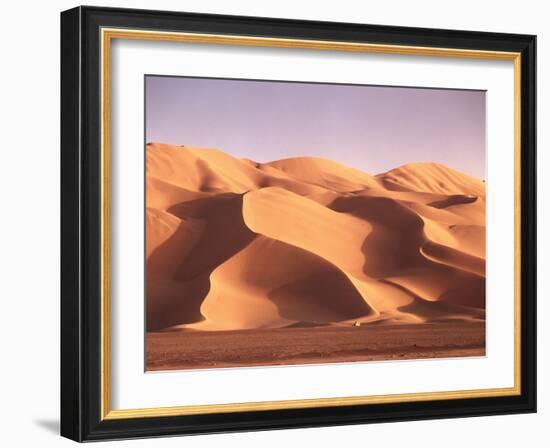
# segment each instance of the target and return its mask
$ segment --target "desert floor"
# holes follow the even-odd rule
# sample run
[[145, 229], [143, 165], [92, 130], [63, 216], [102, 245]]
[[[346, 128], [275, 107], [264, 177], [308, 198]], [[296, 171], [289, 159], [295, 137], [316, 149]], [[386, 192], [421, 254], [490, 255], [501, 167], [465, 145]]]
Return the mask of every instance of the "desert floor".
[[455, 321], [417, 325], [411, 324], [389, 325], [373, 325], [338, 327], [293, 328], [207, 332], [192, 330], [176, 330], [147, 333], [146, 348], [147, 371], [274, 365], [314, 364], [339, 362], [480, 356], [485, 356], [485, 322], [471, 322]]

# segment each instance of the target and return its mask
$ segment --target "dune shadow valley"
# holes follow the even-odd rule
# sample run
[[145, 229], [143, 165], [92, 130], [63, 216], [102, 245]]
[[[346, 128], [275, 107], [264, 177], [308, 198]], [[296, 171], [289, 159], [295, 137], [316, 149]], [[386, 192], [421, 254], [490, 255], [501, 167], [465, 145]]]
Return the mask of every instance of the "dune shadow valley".
[[432, 358], [485, 355], [485, 182], [438, 163], [410, 163], [380, 174], [370, 174], [325, 158], [299, 157], [262, 163], [236, 158], [220, 150], [153, 143], [146, 144], [146, 208], [145, 212], [146, 288], [146, 370], [164, 370]]

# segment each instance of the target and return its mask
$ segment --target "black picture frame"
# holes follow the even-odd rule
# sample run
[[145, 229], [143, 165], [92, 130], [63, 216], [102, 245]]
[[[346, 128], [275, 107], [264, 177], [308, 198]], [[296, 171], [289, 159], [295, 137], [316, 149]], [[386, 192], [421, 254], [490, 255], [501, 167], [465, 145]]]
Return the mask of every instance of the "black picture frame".
[[[526, 35], [278, 19], [92, 7], [78, 7], [61, 13], [61, 436], [80, 441], [306, 427], [536, 412], [536, 61], [536, 36]], [[521, 239], [521, 354], [519, 366], [521, 374], [521, 394], [508, 396], [292, 409], [135, 418], [102, 419], [101, 400], [101, 184], [101, 134], [100, 31], [102, 27], [310, 40], [384, 44], [421, 47], [516, 52], [521, 54]]]

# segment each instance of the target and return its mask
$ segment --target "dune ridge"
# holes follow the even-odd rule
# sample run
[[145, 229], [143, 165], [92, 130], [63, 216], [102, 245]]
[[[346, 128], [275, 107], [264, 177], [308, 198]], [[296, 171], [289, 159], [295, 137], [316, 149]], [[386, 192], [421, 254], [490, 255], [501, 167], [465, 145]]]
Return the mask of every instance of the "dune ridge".
[[147, 330], [154, 331], [176, 328], [210, 331], [311, 326], [334, 326], [435, 323], [441, 321], [483, 321], [485, 317], [485, 185], [483, 181], [436, 163], [412, 163], [374, 176], [329, 160], [310, 157], [302, 157], [263, 163], [235, 158], [219, 150], [150, 143], [146, 147], [146, 258]]

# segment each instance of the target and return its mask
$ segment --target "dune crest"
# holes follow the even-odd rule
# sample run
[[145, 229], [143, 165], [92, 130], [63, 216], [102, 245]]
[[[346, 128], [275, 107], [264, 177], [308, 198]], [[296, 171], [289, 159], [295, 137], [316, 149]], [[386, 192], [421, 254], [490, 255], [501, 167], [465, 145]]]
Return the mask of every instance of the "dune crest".
[[235, 158], [219, 150], [151, 143], [146, 145], [146, 258], [147, 330], [156, 331], [173, 327], [213, 331], [242, 329], [399, 323], [412, 324], [452, 320], [483, 321], [485, 314], [485, 182], [444, 166], [433, 163], [411, 163], [374, 176], [329, 160], [310, 157], [300, 157], [264, 163]]

